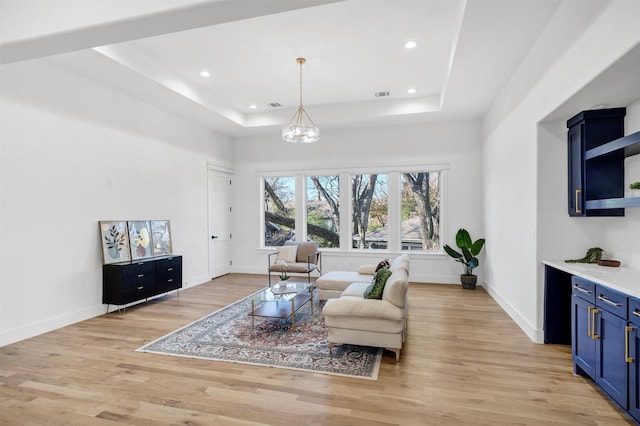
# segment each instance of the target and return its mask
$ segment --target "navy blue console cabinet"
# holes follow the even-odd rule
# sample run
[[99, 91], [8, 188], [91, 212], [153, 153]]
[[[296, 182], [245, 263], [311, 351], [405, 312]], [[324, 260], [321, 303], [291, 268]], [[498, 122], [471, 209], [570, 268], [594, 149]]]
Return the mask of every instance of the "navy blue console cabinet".
[[129, 262], [125, 262], [103, 265], [103, 304], [124, 305], [174, 290], [182, 288], [182, 256], [166, 256]]

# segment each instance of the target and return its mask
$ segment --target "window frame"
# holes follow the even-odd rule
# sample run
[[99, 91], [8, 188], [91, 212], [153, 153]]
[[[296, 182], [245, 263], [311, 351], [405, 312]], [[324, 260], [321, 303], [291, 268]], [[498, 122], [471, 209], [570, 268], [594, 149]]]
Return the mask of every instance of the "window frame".
[[[264, 193], [264, 177], [293, 177], [295, 181], [295, 201], [296, 209], [295, 236], [301, 236], [302, 240], [307, 240], [307, 176], [319, 176], [338, 175], [340, 183], [340, 248], [322, 248], [323, 251], [362, 253], [408, 253], [419, 256], [444, 255], [443, 246], [446, 235], [447, 202], [446, 198], [447, 188], [447, 177], [449, 164], [428, 164], [358, 168], [291, 170], [284, 169], [280, 170], [260, 171], [256, 172], [260, 190], [259, 201], [260, 235], [259, 248], [264, 249], [274, 249], [275, 246], [265, 246]], [[401, 210], [402, 194], [401, 173], [417, 172], [438, 172], [440, 181], [439, 193], [440, 201], [440, 213], [439, 230], [440, 250], [402, 250], [401, 222], [402, 218]], [[388, 184], [388, 245], [386, 249], [366, 249], [352, 248], [351, 232], [352, 220], [351, 177], [355, 175], [362, 174], [383, 174], [387, 174]], [[346, 220], [350, 226], [344, 226]]]

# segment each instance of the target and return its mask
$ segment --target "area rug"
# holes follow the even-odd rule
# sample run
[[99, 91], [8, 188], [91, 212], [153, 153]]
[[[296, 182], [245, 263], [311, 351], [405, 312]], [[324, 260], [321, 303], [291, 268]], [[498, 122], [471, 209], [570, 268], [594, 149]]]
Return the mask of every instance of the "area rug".
[[327, 330], [321, 310], [322, 306], [314, 296], [313, 314], [308, 303], [301, 307], [295, 315], [295, 329], [291, 329], [291, 319], [256, 317], [254, 329], [249, 314], [251, 310], [250, 295], [248, 297], [204, 317], [167, 335], [141, 347], [137, 351], [159, 354], [275, 367], [338, 375], [364, 379], [377, 380], [383, 350], [378, 348], [350, 345], [334, 347], [331, 357], [328, 350]]

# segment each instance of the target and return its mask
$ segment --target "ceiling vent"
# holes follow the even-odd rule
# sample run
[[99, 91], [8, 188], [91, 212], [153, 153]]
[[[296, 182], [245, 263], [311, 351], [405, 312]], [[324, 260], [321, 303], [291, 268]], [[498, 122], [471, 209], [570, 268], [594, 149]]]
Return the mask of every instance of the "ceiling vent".
[[390, 92], [388, 91], [379, 91], [381, 92], [376, 92], [374, 93], [375, 97], [386, 97], [390, 96]]
[[267, 105], [272, 108], [277, 108], [283, 106], [280, 103], [276, 102], [272, 102]]

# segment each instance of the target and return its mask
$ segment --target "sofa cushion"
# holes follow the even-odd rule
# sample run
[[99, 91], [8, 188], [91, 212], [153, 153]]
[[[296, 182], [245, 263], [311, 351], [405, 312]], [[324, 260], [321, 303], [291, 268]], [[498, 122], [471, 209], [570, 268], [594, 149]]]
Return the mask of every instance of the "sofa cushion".
[[[366, 283], [368, 286], [372, 281], [372, 275], [363, 275], [356, 272], [348, 271], [332, 271], [324, 274], [316, 280], [317, 287], [326, 290], [344, 291], [351, 283]], [[362, 296], [362, 291], [360, 291], [360, 296]]]
[[408, 284], [408, 275], [404, 268], [400, 268], [395, 270], [387, 280], [383, 290], [382, 299], [387, 301], [400, 308], [404, 307]]
[[407, 254], [403, 254], [395, 258], [393, 262], [391, 264], [390, 268], [389, 268], [392, 272], [400, 268], [404, 269], [408, 275], [409, 273], [409, 258]]
[[365, 264], [367, 265], [361, 265], [358, 269], [358, 273], [362, 275], [373, 275], [375, 274], [377, 265], [369, 264]]
[[386, 322], [392, 324], [393, 329], [401, 330], [404, 323], [404, 312], [403, 310], [386, 301], [364, 299], [356, 296], [342, 296], [338, 299], [329, 299], [323, 309], [323, 312], [327, 326], [336, 326], [345, 328], [362, 329], [367, 329], [362, 322], [363, 318], [371, 321]]
[[373, 283], [364, 290], [363, 297], [366, 299], [382, 299], [383, 291], [388, 278], [392, 275], [391, 270], [384, 268], [377, 271], [375, 277], [374, 275]]
[[372, 284], [368, 282], [355, 282], [351, 284], [342, 292], [340, 297], [350, 297], [363, 298], [363, 294], [366, 289]]

